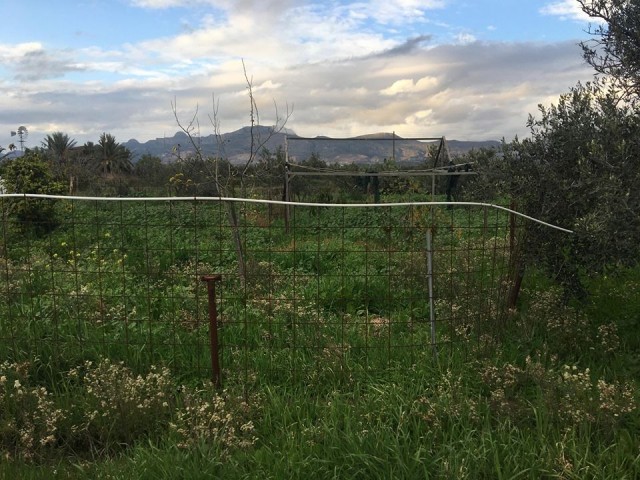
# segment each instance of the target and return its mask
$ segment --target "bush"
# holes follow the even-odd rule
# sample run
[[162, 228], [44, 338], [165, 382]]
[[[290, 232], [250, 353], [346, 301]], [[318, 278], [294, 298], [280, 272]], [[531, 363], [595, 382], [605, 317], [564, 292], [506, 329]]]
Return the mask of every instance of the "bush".
[[[5, 165], [2, 172], [2, 176], [7, 193], [42, 194], [58, 195], [64, 193], [65, 189], [61, 183], [54, 181], [50, 165], [39, 152], [28, 151], [25, 155], [12, 160]], [[58, 225], [55, 216], [55, 200], [49, 199], [25, 198], [23, 199], [11, 199], [8, 203], [8, 216], [17, 219], [21, 231], [33, 230], [38, 234], [48, 233]]]

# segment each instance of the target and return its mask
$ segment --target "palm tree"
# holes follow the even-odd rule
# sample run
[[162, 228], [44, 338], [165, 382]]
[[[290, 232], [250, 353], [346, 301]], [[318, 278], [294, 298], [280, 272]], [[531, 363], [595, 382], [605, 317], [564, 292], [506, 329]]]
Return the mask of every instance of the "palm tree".
[[69, 151], [76, 145], [76, 141], [70, 138], [67, 134], [57, 131], [47, 136], [42, 143], [43, 146], [59, 165], [63, 165], [68, 161]]
[[106, 176], [112, 176], [119, 173], [127, 173], [131, 171], [133, 166], [131, 160], [131, 152], [125, 147], [117, 142], [114, 136], [104, 132], [100, 137], [97, 148], [98, 152], [98, 168], [100, 172]]
[[42, 145], [52, 160], [52, 164], [59, 169], [58, 175], [63, 178], [68, 178], [69, 186], [69, 194], [74, 193], [76, 181], [73, 169], [70, 163], [69, 154], [72, 149], [76, 145], [76, 141], [72, 139], [66, 134], [59, 131], [54, 132], [54, 133], [47, 135], [42, 143]]

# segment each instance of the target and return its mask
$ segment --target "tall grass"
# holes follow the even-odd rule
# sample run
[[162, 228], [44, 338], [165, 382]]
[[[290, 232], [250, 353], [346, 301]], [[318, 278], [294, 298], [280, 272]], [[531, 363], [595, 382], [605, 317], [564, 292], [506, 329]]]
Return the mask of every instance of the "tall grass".
[[[545, 279], [533, 275], [525, 285], [519, 311], [500, 316], [501, 280], [494, 272], [508, 270], [508, 234], [483, 225], [506, 225], [508, 220], [456, 209], [441, 212], [382, 209], [359, 214], [354, 210], [299, 210], [288, 235], [279, 213], [248, 207], [241, 211], [249, 269], [244, 283], [236, 275], [235, 254], [220, 206], [73, 203], [60, 206], [71, 220], [43, 238], [19, 235], [7, 225], [0, 267], [0, 355], [0, 475], [9, 478], [261, 478], [635, 478], [639, 477], [637, 320], [640, 316], [638, 269], [591, 280], [589, 302], [566, 306], [560, 293]], [[210, 384], [205, 291], [200, 274], [224, 273], [220, 296], [225, 390], [217, 392]], [[438, 260], [449, 268], [440, 273], [437, 308], [439, 350], [430, 349], [429, 307], [425, 280], [424, 233], [437, 219]]]

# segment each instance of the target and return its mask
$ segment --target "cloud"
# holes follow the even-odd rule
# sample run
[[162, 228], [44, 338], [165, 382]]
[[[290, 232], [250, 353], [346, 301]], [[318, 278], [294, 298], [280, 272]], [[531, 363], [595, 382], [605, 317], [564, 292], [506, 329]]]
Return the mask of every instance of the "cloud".
[[[535, 112], [538, 102], [551, 100], [591, 74], [574, 42], [550, 43], [483, 42], [469, 36], [459, 38], [455, 44], [434, 44], [429, 15], [445, 2], [409, 0], [376, 0], [368, 2], [294, 2], [290, 0], [189, 0], [138, 0], [132, 4], [145, 9], [162, 9], [207, 4], [221, 10], [201, 17], [186, 31], [104, 49], [97, 47], [57, 51], [38, 43], [0, 44], [0, 62], [9, 74], [0, 79], [0, 87], [11, 94], [0, 96], [0, 131], [27, 124], [32, 141], [56, 130], [64, 131], [81, 143], [95, 140], [105, 130], [123, 141], [133, 137], [143, 141], [177, 131], [170, 103], [177, 100], [179, 118], [190, 119], [197, 107], [201, 115], [202, 134], [206, 134], [213, 93], [219, 103], [219, 117], [223, 132], [247, 125], [248, 101], [242, 59], [252, 80], [263, 125], [275, 121], [274, 105], [296, 104], [288, 127], [304, 136], [327, 135], [341, 137], [390, 130], [404, 136], [441, 136], [462, 139], [496, 139], [526, 134], [527, 115]], [[380, 27], [389, 15], [407, 20], [406, 28]], [[177, 14], [175, 21], [179, 24], [184, 19]]]
[[391, 96], [401, 94], [413, 94], [427, 91], [435, 88], [438, 84], [438, 79], [435, 77], [428, 76], [420, 78], [416, 83], [413, 79], [403, 79], [395, 81], [391, 86], [380, 91], [382, 95]]
[[408, 54], [423, 46], [432, 39], [432, 35], [423, 34], [415, 37], [410, 38], [398, 45], [391, 48], [387, 50], [376, 54], [380, 56], [392, 56]]
[[582, 21], [594, 20], [582, 10], [579, 3], [575, 0], [562, 0], [547, 4], [540, 9], [540, 12], [544, 15], [557, 16], [563, 19]]
[[422, 22], [427, 19], [427, 12], [434, 9], [443, 8], [446, 2], [435, 0], [374, 0], [369, 2], [356, 3], [360, 8], [362, 17], [372, 19], [381, 24], [404, 25], [411, 23]]
[[474, 42], [477, 40], [475, 36], [469, 33], [460, 33], [455, 36], [455, 39], [456, 43], [461, 44], [469, 44]]
[[61, 77], [70, 72], [82, 71], [83, 67], [66, 58], [67, 53], [62, 51], [56, 51], [48, 52], [43, 49], [34, 49], [26, 50], [22, 55], [11, 58], [11, 61], [15, 79], [21, 81], [33, 81]]
[[[578, 81], [588, 78], [592, 72], [583, 64], [574, 42], [556, 44], [475, 42], [467, 45], [445, 45], [409, 50], [403, 55], [391, 57], [356, 57], [333, 61], [277, 66], [247, 62], [263, 124], [270, 124], [275, 120], [274, 101], [280, 106], [295, 104], [295, 110], [288, 126], [299, 134], [308, 136], [323, 135], [342, 137], [380, 131], [393, 131], [404, 136], [444, 136], [461, 139], [498, 139], [526, 135], [526, 115], [535, 112], [538, 103], [566, 91]], [[169, 104], [176, 98], [180, 118], [190, 118], [198, 105], [204, 134], [208, 125], [206, 114], [210, 111], [213, 93], [220, 102], [219, 113], [222, 131], [230, 131], [247, 124], [248, 101], [240, 59], [213, 64], [208, 71], [175, 76], [133, 77], [108, 85], [101, 82], [87, 82], [81, 85], [59, 81], [46, 87], [36, 85], [21, 91], [18, 97], [0, 99], [0, 122], [28, 124], [33, 138], [40, 132], [49, 134], [52, 125], [58, 125], [81, 143], [95, 138], [100, 131], [109, 131], [124, 141], [133, 137], [142, 141], [175, 132], [177, 127]]]
[[12, 44], [0, 44], [0, 58], [3, 62], [8, 61], [12, 61], [21, 57], [28, 53], [34, 52], [42, 50], [43, 46], [40, 42], [24, 42], [26, 43]]
[[[535, 113], [538, 101], [564, 93], [579, 80], [588, 78], [590, 71], [584, 65], [572, 41], [560, 44], [510, 43], [476, 43], [468, 45], [444, 45], [416, 51], [409, 57], [388, 58], [370, 57], [332, 63], [298, 66], [295, 70], [273, 71], [283, 88], [273, 94], [295, 103], [296, 109], [290, 126], [300, 134], [346, 136], [383, 130], [394, 131], [407, 136], [446, 135], [451, 138], [501, 138], [526, 133], [525, 123], [529, 113]], [[297, 125], [303, 125], [306, 131], [300, 132]]]

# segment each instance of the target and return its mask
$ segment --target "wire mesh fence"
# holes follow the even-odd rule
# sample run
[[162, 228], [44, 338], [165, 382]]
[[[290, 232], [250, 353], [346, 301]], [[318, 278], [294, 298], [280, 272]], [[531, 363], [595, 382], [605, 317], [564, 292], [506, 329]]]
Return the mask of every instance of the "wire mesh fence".
[[[57, 369], [105, 356], [143, 372], [153, 364], [165, 364], [184, 378], [210, 376], [218, 361], [224, 382], [284, 381], [289, 379], [382, 371], [391, 366], [407, 367], [418, 361], [432, 361], [433, 356], [483, 343], [483, 336], [502, 323], [524, 219], [491, 205], [447, 205], [420, 203], [327, 206], [290, 203], [289, 222], [285, 222], [285, 206], [280, 202], [210, 199], [112, 199], [21, 197], [5, 195], [0, 198], [2, 217], [0, 248], [0, 357], [17, 362], [36, 359]], [[51, 213], [44, 217], [16, 214], [44, 207]], [[214, 289], [216, 325], [211, 324], [210, 294]], [[210, 275], [220, 275], [220, 279], [204, 281]]]

